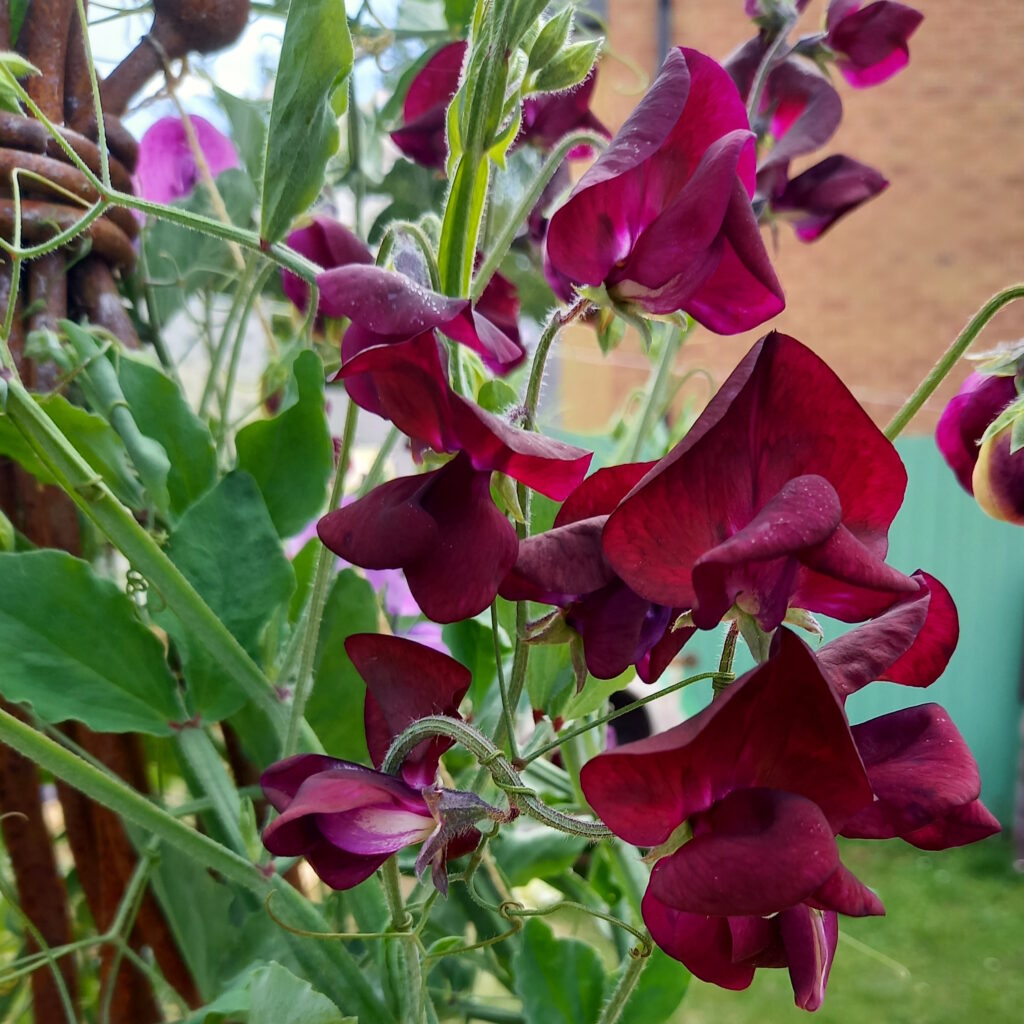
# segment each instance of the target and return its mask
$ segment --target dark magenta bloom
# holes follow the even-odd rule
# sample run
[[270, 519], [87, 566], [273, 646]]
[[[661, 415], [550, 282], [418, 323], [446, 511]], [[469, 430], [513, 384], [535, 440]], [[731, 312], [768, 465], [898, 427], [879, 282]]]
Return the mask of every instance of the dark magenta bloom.
[[981, 439], [989, 425], [1018, 395], [1013, 376], [1000, 376], [971, 373], [965, 380], [958, 393], [947, 405], [940, 418], [936, 430], [936, 441], [940, 451], [964, 489], [969, 493], [974, 494], [972, 478], [979, 456]]
[[837, 67], [850, 84], [860, 89], [882, 83], [904, 68], [909, 62], [908, 40], [923, 20], [923, 15], [914, 8], [889, 0], [876, 0], [863, 7], [862, 0], [830, 0], [826, 23], [826, 43], [837, 55]]
[[[321, 313], [331, 317], [347, 317], [353, 322], [343, 337], [343, 360], [366, 348], [399, 344], [424, 333], [437, 330], [478, 353], [493, 371], [505, 373], [525, 359], [525, 350], [473, 307], [467, 299], [447, 297], [434, 292], [405, 275], [375, 266], [349, 263], [326, 271], [318, 276]], [[501, 316], [509, 316], [507, 301], [492, 293], [492, 303]]]
[[457, 41], [445, 45], [432, 55], [415, 76], [410, 84], [403, 103], [402, 127], [390, 133], [392, 140], [406, 157], [426, 167], [443, 170], [447, 158], [446, 123], [447, 107], [458, 89], [460, 76], [468, 44], [464, 41]]
[[650, 90], [611, 143], [576, 186], [565, 204], [552, 215], [547, 235], [547, 255], [554, 270], [580, 286], [605, 287], [613, 299], [658, 315], [683, 310], [718, 334], [735, 333], [752, 328], [780, 312], [784, 305], [782, 292], [767, 255], [751, 205], [755, 182], [755, 147], [742, 100], [727, 73], [711, 59], [693, 50], [672, 49]]
[[[515, 144], [529, 143], [545, 150], [551, 149], [564, 137], [574, 131], [588, 130], [607, 137], [611, 134], [589, 109], [596, 80], [595, 70], [581, 84], [567, 92], [529, 97], [524, 101], [521, 132]], [[593, 148], [584, 144], [570, 149], [568, 159], [586, 159], [592, 155]]]
[[274, 856], [303, 856], [324, 883], [337, 890], [352, 888], [370, 876], [391, 855], [408, 846], [423, 843], [416, 869], [421, 874], [430, 866], [437, 889], [447, 891], [446, 862], [449, 856], [455, 857], [474, 848], [480, 837], [471, 822], [499, 813], [472, 794], [432, 788], [417, 789], [398, 778], [363, 766], [317, 754], [298, 754], [269, 767], [260, 779], [264, 794], [280, 815], [263, 831], [263, 843]]
[[[181, 119], [174, 117], [166, 117], [158, 120], [146, 131], [140, 142], [134, 177], [137, 193], [150, 201], [166, 204], [190, 194], [199, 182], [199, 171]], [[239, 166], [239, 158], [232, 141], [205, 119], [197, 115], [191, 115], [190, 120], [202, 152], [211, 173], [215, 177], [222, 172]]]
[[903, 595], [918, 593], [919, 583], [885, 564], [888, 529], [903, 500], [907, 475], [896, 451], [822, 359], [791, 337], [772, 332], [754, 346], [706, 408], [682, 441], [651, 469], [609, 517], [603, 533], [603, 550], [612, 568], [629, 587], [649, 601], [671, 607], [691, 608], [695, 626], [710, 629], [734, 608], [754, 617], [765, 632], [778, 627], [791, 606], [824, 613], [845, 621], [858, 621], [878, 614]]
[[792, 223], [797, 236], [802, 242], [813, 242], [831, 228], [837, 221], [886, 189], [889, 183], [876, 169], [839, 154], [829, 157], [788, 181], [779, 193], [771, 197], [771, 209]]
[[600, 536], [608, 516], [625, 494], [643, 477], [653, 462], [604, 468], [587, 479], [570, 495], [556, 516], [553, 529], [520, 542], [514, 566], [500, 587], [501, 595], [510, 600], [532, 600], [565, 608], [564, 621], [581, 636], [588, 671], [597, 678], [615, 678], [633, 664], [644, 682], [655, 682], [695, 630], [691, 628], [673, 629], [673, 624], [684, 609], [655, 605], [636, 594], [617, 576], [603, 555]]
[[[471, 683], [471, 672], [452, 658], [431, 648], [404, 638], [385, 634], [353, 634], [345, 640], [345, 650], [367, 687], [364, 709], [364, 723], [368, 750], [375, 766], [380, 768], [393, 739], [416, 720], [437, 714], [459, 719], [458, 708]], [[436, 737], [420, 744], [404, 758], [401, 777], [410, 785], [423, 787], [433, 784], [441, 755], [452, 746], [453, 741], [445, 737]]]
[[835, 837], [842, 825], [872, 803], [872, 790], [840, 703], [805, 644], [783, 629], [769, 661], [739, 679], [701, 713], [676, 728], [598, 756], [583, 767], [581, 782], [588, 801], [602, 820], [621, 838], [659, 854], [643, 903], [643, 916], [657, 944], [703, 979], [730, 988], [746, 988], [758, 966], [789, 966], [799, 1004], [813, 1009], [820, 1003], [836, 937], [835, 911], [853, 915], [882, 913], [881, 902], [840, 863]]
[[[367, 245], [351, 231], [332, 218], [315, 215], [307, 226], [293, 230], [285, 239], [288, 246], [324, 268], [332, 268], [354, 264], [373, 264], [374, 260]], [[282, 287], [286, 296], [301, 313], [306, 311], [309, 298], [309, 288], [302, 279], [289, 271], [281, 269]]]
[[461, 454], [438, 470], [418, 475], [396, 478], [373, 489], [367, 496], [327, 515], [317, 524], [321, 540], [332, 551], [351, 562], [368, 569], [402, 568], [414, 598], [426, 616], [437, 622], [453, 622], [474, 616], [491, 604], [502, 580], [515, 562], [518, 541], [514, 528], [490, 497], [490, 473], [475, 471], [466, 455]]

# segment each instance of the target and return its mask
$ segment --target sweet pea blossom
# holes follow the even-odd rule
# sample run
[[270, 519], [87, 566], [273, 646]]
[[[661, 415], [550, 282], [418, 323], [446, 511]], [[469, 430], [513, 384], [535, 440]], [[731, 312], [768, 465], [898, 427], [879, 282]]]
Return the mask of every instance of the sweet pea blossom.
[[[321, 879], [334, 889], [349, 889], [367, 878], [392, 854], [413, 844], [424, 843], [415, 867], [421, 875], [430, 865], [435, 885], [442, 892], [447, 892], [446, 860], [475, 848], [480, 839], [474, 823], [482, 818], [503, 819], [504, 815], [472, 794], [447, 790], [433, 785], [440, 757], [452, 741], [439, 738], [422, 742], [404, 758], [401, 778], [323, 755], [301, 754], [272, 765], [260, 779], [266, 798], [280, 814], [263, 832], [264, 845], [277, 856], [304, 856]], [[457, 707], [469, 687], [470, 672], [451, 658], [406, 639], [378, 634], [355, 634], [346, 639], [346, 651], [366, 684], [365, 721], [367, 744], [374, 764], [380, 768], [392, 740], [411, 723], [433, 713], [458, 717]]]
[[[191, 194], [199, 180], [199, 170], [182, 121], [175, 117], [166, 117], [158, 120], [145, 132], [139, 144], [138, 158], [134, 175], [136, 191], [144, 198], [159, 203], [168, 203]], [[215, 177], [222, 172], [240, 166], [239, 157], [231, 140], [200, 115], [190, 115], [190, 121], [211, 174]]]
[[652, 468], [610, 516], [603, 532], [603, 551], [611, 567], [632, 590], [653, 603], [690, 609], [694, 626], [709, 630], [732, 610], [752, 616], [766, 633], [781, 625], [790, 606], [824, 613], [845, 621], [860, 621], [882, 611], [903, 595], [917, 593], [920, 584], [884, 563], [889, 527], [902, 502], [908, 477], [895, 449], [824, 362], [794, 338], [772, 332], [754, 346], [705, 409], [682, 441]]
[[515, 563], [498, 591], [506, 599], [550, 603], [563, 608], [564, 622], [581, 637], [587, 669], [596, 678], [615, 678], [633, 664], [644, 682], [655, 682], [693, 633], [693, 628], [672, 629], [683, 609], [654, 604], [635, 593], [618, 577], [603, 555], [600, 538], [607, 518], [625, 494], [644, 476], [654, 463], [639, 463], [604, 468], [585, 480], [561, 506], [551, 530], [520, 541]]
[[651, 849], [648, 859], [657, 858], [641, 908], [654, 942], [703, 980], [736, 990], [749, 986], [757, 967], [789, 967], [798, 1004], [812, 1010], [820, 1004], [836, 941], [836, 911], [857, 916], [884, 912], [878, 899], [841, 864], [834, 836], [843, 824], [873, 801], [870, 784], [840, 704], [807, 646], [783, 629], [770, 660], [738, 680], [706, 709], [678, 727], [598, 756], [583, 767], [580, 780], [587, 800], [603, 822], [625, 841]]
[[621, 130], [578, 183], [565, 204], [552, 215], [547, 234], [547, 256], [554, 270], [579, 286], [602, 287], [619, 303], [636, 305], [648, 313], [665, 314], [683, 310], [717, 333], [728, 334], [750, 329], [783, 310], [783, 294], [765, 250], [751, 204], [755, 183], [755, 145], [741, 97], [727, 73], [716, 62], [692, 49], [676, 48], [669, 53], [654, 83]]
[[857, 88], [865, 88], [882, 83], [904, 68], [909, 62], [908, 40], [923, 21], [923, 15], [914, 8], [889, 0], [876, 0], [864, 6], [862, 0], [830, 0], [826, 18], [826, 43], [837, 55], [837, 67], [849, 83]]

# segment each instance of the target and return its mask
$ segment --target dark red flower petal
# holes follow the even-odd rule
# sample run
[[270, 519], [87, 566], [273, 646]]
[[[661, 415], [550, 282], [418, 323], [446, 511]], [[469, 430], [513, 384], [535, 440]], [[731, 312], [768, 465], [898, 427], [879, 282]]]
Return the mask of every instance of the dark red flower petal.
[[979, 799], [951, 810], [948, 814], [928, 825], [903, 835], [903, 840], [923, 850], [936, 851], [971, 844], [999, 833], [1001, 829], [999, 822], [984, 806]]
[[904, 68], [909, 62], [908, 40], [923, 20], [923, 15], [917, 10], [891, 0], [876, 0], [861, 9], [861, 0], [831, 0], [828, 10], [826, 43], [838, 54], [837, 67], [851, 85], [862, 88], [880, 84]]
[[852, 838], [894, 838], [922, 828], [977, 799], [981, 784], [977, 765], [966, 743], [944, 709], [934, 703], [894, 712], [853, 727], [853, 733], [875, 795], [875, 801], [843, 825], [842, 833]]
[[919, 570], [910, 577], [920, 584], [920, 591], [897, 602], [878, 617], [825, 644], [817, 653], [818, 661], [842, 699], [875, 680], [886, 680], [913, 687], [926, 687], [940, 677], [953, 653], [959, 637], [958, 615], [951, 597], [945, 587], [933, 577]]
[[402, 568], [414, 598], [427, 617], [437, 622], [452, 622], [471, 617], [486, 608], [496, 596], [499, 584], [515, 562], [518, 542], [514, 528], [491, 501], [489, 474], [475, 471], [466, 455], [460, 455], [438, 470], [418, 476], [399, 478], [379, 486], [363, 498], [325, 516], [318, 525], [319, 537], [330, 550], [362, 568]]
[[[416, 720], [435, 714], [458, 718], [458, 707], [472, 681], [471, 672], [458, 662], [444, 654], [404, 638], [381, 634], [353, 634], [345, 640], [345, 650], [367, 687], [364, 715], [367, 745], [373, 764], [379, 768], [393, 739]], [[433, 782], [440, 756], [454, 744], [450, 738], [438, 737], [421, 743], [410, 752], [403, 763], [402, 777], [412, 786], [427, 786]]]
[[[596, 69], [579, 85], [567, 92], [530, 97], [523, 103], [522, 126], [516, 145], [528, 143], [544, 149], [551, 149], [568, 134], [585, 129], [609, 138], [611, 133], [591, 112], [589, 106], [597, 78]], [[573, 148], [568, 155], [568, 159], [585, 159], [592, 155], [591, 147], [583, 145]]]
[[597, 516], [608, 516], [618, 504], [637, 484], [656, 463], [652, 462], [632, 463], [602, 468], [588, 477], [568, 496], [556, 515], [554, 526], [560, 527], [579, 520]]
[[835, 913], [818, 911], [805, 906], [797, 906], [780, 913], [779, 928], [786, 955], [796, 1006], [813, 1012], [821, 1007], [838, 939], [838, 921]]
[[458, 89], [460, 75], [467, 47], [466, 41], [456, 41], [442, 47], [423, 65], [410, 84], [403, 103], [403, 126], [391, 133], [392, 142], [410, 159], [426, 167], [442, 169], [448, 156], [445, 129], [446, 108]]
[[660, 901], [649, 887], [642, 901], [642, 915], [655, 943], [669, 955], [683, 963], [688, 970], [703, 981], [733, 990], [741, 990], [748, 987], [753, 979], [755, 967], [745, 962], [733, 962], [733, 941], [728, 918], [691, 914], [675, 910]]
[[809, 905], [818, 909], [832, 911], [855, 917], [885, 915], [884, 906], [878, 896], [863, 883], [848, 869], [841, 862], [836, 870], [805, 902]]
[[[325, 269], [335, 268], [352, 264], [373, 264], [373, 257], [365, 243], [347, 228], [331, 218], [323, 216], [314, 216], [307, 226], [292, 231], [286, 239], [288, 246]], [[300, 311], [305, 312], [308, 303], [309, 287], [303, 280], [289, 271], [282, 269], [282, 287], [287, 297]]]
[[666, 841], [677, 826], [737, 789], [769, 788], [801, 796], [817, 804], [835, 830], [873, 800], [871, 789], [840, 704], [805, 643], [783, 628], [770, 659], [729, 686], [708, 708], [673, 729], [600, 755], [584, 765], [580, 780], [588, 802], [600, 818], [620, 837], [638, 846], [656, 846]]

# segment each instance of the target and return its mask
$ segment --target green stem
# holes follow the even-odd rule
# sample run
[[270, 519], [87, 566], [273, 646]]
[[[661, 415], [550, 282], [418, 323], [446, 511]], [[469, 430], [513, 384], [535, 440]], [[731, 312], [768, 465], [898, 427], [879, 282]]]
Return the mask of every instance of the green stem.
[[491, 604], [491, 625], [496, 671], [500, 692], [504, 725], [511, 755], [513, 761], [518, 761], [519, 757], [516, 742], [514, 722], [514, 710], [509, 701], [509, 693], [506, 683], [500, 647], [497, 607], [496, 601]]
[[358, 490], [358, 496], [363, 497], [381, 481], [387, 460], [401, 435], [396, 427], [391, 426], [384, 440], [378, 449], [374, 461], [361, 484]]
[[431, 715], [416, 721], [395, 738], [384, 759], [381, 770], [389, 774], [397, 772], [408, 753], [419, 743], [435, 736], [446, 736], [462, 744], [490, 774], [497, 786], [505, 792], [511, 803], [530, 816], [556, 830], [595, 840], [613, 835], [603, 824], [586, 821], [567, 815], [545, 805], [531, 788], [525, 786], [522, 779], [498, 747], [474, 727], [461, 720], [439, 715]]
[[409, 221], [401, 220], [389, 223], [379, 247], [376, 262], [377, 266], [384, 266], [389, 258], [394, 248], [396, 234], [402, 233], [412, 240], [423, 257], [431, 284], [432, 289], [439, 292], [441, 288], [440, 275], [436, 257], [429, 239], [421, 227]]
[[974, 315], [939, 361], [885, 428], [885, 435], [890, 440], [894, 440], [908, 424], [971, 345], [981, 331], [1000, 309], [1016, 300], [1024, 297], [1024, 284], [1017, 284], [998, 292]]
[[662, 414], [664, 410], [665, 395], [678, 353], [688, 332], [681, 332], [675, 325], [667, 324], [663, 330], [662, 349], [655, 374], [649, 379], [643, 411], [637, 425], [629, 455], [629, 461], [638, 461], [655, 422]]
[[775, 65], [778, 55], [787, 42], [789, 34], [796, 22], [799, 15], [795, 12], [785, 18], [778, 30], [778, 33], [765, 52], [755, 74], [747, 100], [747, 112], [749, 124], [753, 125], [758, 113], [762, 95], [769, 76]]
[[595, 132], [581, 130], [569, 134], [560, 141], [547, 157], [533, 180], [499, 233], [474, 278], [469, 296], [473, 302], [478, 300], [509, 250], [520, 227], [524, 223], [545, 189], [569, 152], [582, 143], [601, 150], [607, 144], [607, 138]]
[[715, 697], [719, 696], [728, 687], [735, 677], [732, 671], [740, 632], [739, 620], [733, 620], [730, 624], [724, 641], [718, 673], [713, 675], [713, 689]]
[[267, 683], [260, 669], [149, 534], [113, 495], [92, 469], [69, 443], [20, 382], [8, 351], [4, 355], [11, 378], [8, 382], [6, 413], [67, 495], [161, 596], [168, 607], [222, 669], [267, 716], [280, 738], [284, 738], [287, 726], [285, 709]]
[[[604, 725], [694, 683], [709, 679], [719, 679], [724, 673], [720, 670], [715, 672], [707, 672], [683, 679], [655, 693], [639, 699], [625, 706], [559, 734], [555, 740], [531, 752], [524, 760], [524, 764], [529, 764], [568, 741], [593, 729]], [[725, 674], [731, 677], [731, 671]]]
[[[256, 865], [174, 818], [116, 777], [100, 771], [6, 712], [0, 709], [0, 740], [47, 771], [153, 836], [160, 838], [205, 868], [218, 873], [227, 881], [245, 888], [263, 900], [274, 893], [288, 906], [299, 924], [311, 930], [326, 930], [326, 925], [315, 906], [279, 876], [267, 877]], [[303, 964], [316, 974], [321, 990], [341, 1006], [345, 1006], [367, 1020], [391, 1022], [393, 1017], [374, 992], [356, 964], [340, 944], [296, 943], [295, 951]]]
[[81, 31], [81, 39], [85, 55], [96, 122], [96, 140], [100, 155], [101, 177], [104, 184], [110, 186], [109, 157], [106, 139], [104, 114], [102, 107], [102, 100], [90, 40], [90, 29], [86, 11], [85, 0], [75, 0]]
[[240, 825], [241, 812], [237, 791], [228, 776], [225, 767], [208, 734], [201, 727], [187, 726], [179, 731], [177, 738], [177, 748], [202, 791], [211, 801], [213, 814], [231, 848], [240, 854], [245, 854], [246, 848]]
[[403, 934], [397, 939], [391, 940], [400, 944], [396, 952], [400, 960], [397, 979], [405, 990], [403, 1004], [413, 1024], [420, 1024], [423, 1018], [424, 1000], [422, 970], [417, 936], [411, 932], [412, 918], [406, 909], [401, 891], [401, 878], [396, 856], [390, 856], [381, 869], [384, 893], [390, 913], [392, 930]]
[[[313, 586], [309, 602], [298, 676], [290, 712], [282, 756], [286, 757], [295, 752], [306, 705], [313, 688], [313, 674], [322, 619], [335, 557], [334, 553], [321, 544], [317, 557]], [[347, 472], [358, 419], [358, 408], [354, 402], [348, 402], [341, 448], [327, 511], [333, 511], [340, 505], [344, 491], [344, 483]]]
[[[250, 286], [256, 271], [255, 259], [246, 263], [241, 279], [237, 283], [227, 315], [222, 327], [219, 340], [211, 355], [209, 368], [203, 391], [200, 398], [198, 409], [199, 417], [206, 417], [210, 403], [216, 391], [217, 378], [230, 341], [231, 331], [250, 292]], [[211, 335], [210, 342], [211, 347], [213, 343]], [[212, 332], [212, 322], [210, 328]]]
[[632, 994], [649, 959], [649, 955], [643, 955], [634, 949], [630, 954], [630, 960], [625, 970], [609, 1000], [605, 1005], [599, 1018], [597, 1024], [617, 1024]]
[[238, 321], [221, 400], [221, 416], [218, 428], [218, 439], [223, 443], [228, 430], [231, 401], [236, 382], [238, 368], [251, 313], [259, 299], [264, 286], [274, 269], [272, 264], [267, 264], [257, 273], [248, 293]]

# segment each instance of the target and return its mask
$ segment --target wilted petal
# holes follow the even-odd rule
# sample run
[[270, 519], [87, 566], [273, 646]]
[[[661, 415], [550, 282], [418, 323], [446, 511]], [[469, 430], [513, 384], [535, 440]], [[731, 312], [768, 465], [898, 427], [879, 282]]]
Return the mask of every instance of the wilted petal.
[[843, 155], [837, 154], [829, 157], [788, 181], [782, 191], [771, 199], [771, 208], [793, 224], [797, 237], [804, 242], [814, 241], [826, 232], [840, 219], [889, 187], [887, 179], [875, 169]]
[[795, 906], [780, 914], [779, 928], [786, 955], [796, 1005], [808, 1011], [817, 1010], [822, 1004], [828, 979], [838, 940], [838, 921], [835, 913], [818, 911], [805, 906]]
[[[137, 192], [144, 198], [157, 203], [170, 203], [191, 193], [199, 180], [199, 170], [182, 120], [176, 117], [166, 117], [158, 120], [146, 131], [140, 142], [134, 177]], [[207, 120], [197, 115], [191, 115], [190, 121], [207, 166], [214, 177], [226, 170], [239, 167], [239, 159], [233, 143]]]
[[1024, 449], [1013, 450], [1013, 428], [1009, 424], [982, 444], [977, 462], [972, 475], [972, 487], [977, 504], [992, 518], [1017, 525], [1024, 525]]
[[934, 703], [894, 712], [853, 727], [853, 733], [876, 799], [843, 826], [842, 833], [852, 838], [894, 838], [919, 829], [974, 801], [979, 795], [981, 782], [976, 763], [966, 743], [944, 709]]
[[911, 7], [889, 0], [876, 0], [861, 9], [860, 0], [832, 0], [828, 10], [826, 43], [838, 54], [837, 67], [851, 85], [862, 88], [880, 84], [905, 67], [909, 61], [908, 40], [923, 20], [923, 15]]
[[[373, 763], [379, 768], [393, 739], [418, 719], [436, 714], [458, 717], [458, 707], [472, 680], [470, 671], [450, 657], [410, 640], [384, 634], [353, 634], [345, 640], [345, 650], [367, 687], [364, 716], [367, 745]], [[440, 756], [454, 743], [444, 736], [422, 742], [407, 755], [403, 765], [403, 778], [412, 786], [425, 786], [433, 782]]]
[[703, 981], [733, 990], [743, 990], [752, 983], [755, 967], [747, 963], [733, 961], [733, 941], [728, 918], [691, 914], [675, 910], [661, 902], [649, 888], [642, 901], [643, 918], [655, 943], [669, 955], [683, 963], [691, 972]]

